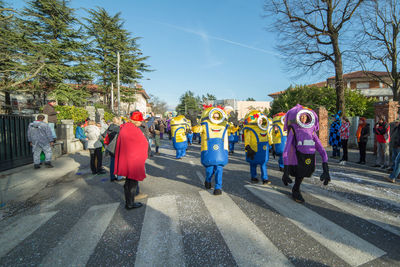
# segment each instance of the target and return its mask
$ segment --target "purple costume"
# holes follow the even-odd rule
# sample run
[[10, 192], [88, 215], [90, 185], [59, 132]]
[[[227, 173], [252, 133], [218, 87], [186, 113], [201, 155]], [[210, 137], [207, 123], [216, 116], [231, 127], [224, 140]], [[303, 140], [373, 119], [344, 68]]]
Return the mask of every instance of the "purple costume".
[[[300, 193], [300, 185], [304, 177], [310, 177], [314, 171], [315, 167], [315, 151], [318, 151], [322, 158], [323, 166], [323, 173], [320, 178], [326, 186], [330, 180], [327, 162], [328, 162], [328, 156], [319, 139], [316, 133], [319, 129], [319, 123], [317, 114], [312, 110], [298, 104], [286, 113], [286, 117], [284, 125], [284, 130], [287, 131], [287, 141], [283, 152], [284, 172], [282, 179], [284, 184], [287, 185], [292, 182], [289, 175], [294, 176], [296, 179], [292, 191], [293, 198], [298, 202], [305, 202]], [[306, 115], [307, 118], [304, 124], [301, 120], [302, 115]]]

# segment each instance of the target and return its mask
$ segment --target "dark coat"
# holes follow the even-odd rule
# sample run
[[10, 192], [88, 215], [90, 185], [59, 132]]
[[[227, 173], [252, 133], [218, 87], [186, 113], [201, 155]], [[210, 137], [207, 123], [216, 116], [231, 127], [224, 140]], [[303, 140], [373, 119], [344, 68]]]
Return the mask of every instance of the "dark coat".
[[360, 138], [360, 142], [367, 143], [369, 135], [370, 135], [370, 124], [368, 123], [366, 123], [362, 129], [361, 132]]
[[43, 108], [43, 113], [48, 115], [48, 122], [51, 123], [57, 123], [57, 112], [56, 112], [54, 107], [48, 104], [45, 104]]

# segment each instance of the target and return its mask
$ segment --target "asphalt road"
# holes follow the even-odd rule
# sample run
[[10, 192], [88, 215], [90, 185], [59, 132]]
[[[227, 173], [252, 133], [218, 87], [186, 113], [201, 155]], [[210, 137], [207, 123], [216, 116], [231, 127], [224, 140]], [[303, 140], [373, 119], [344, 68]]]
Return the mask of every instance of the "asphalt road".
[[145, 205], [141, 208], [127, 211], [124, 207], [123, 183], [110, 183], [107, 175], [94, 176], [90, 174], [87, 165], [81, 167], [77, 174], [66, 176], [63, 180], [51, 185], [29, 200], [30, 204], [0, 222], [0, 266], [326, 266], [400, 266], [400, 184], [387, 184], [382, 172], [352, 164], [345, 166], [330, 163], [332, 183], [324, 187], [318, 179], [321, 170], [320, 163], [313, 177], [305, 179], [302, 189], [306, 204], [295, 203], [290, 196], [291, 186], [285, 187], [282, 183], [276, 160], [271, 158], [267, 168], [272, 185], [250, 184], [249, 166], [244, 159], [243, 145], [237, 145], [235, 154], [230, 156], [229, 163], [224, 169], [222, 196], [213, 196], [211, 190], [204, 190], [204, 168], [200, 163], [200, 148], [197, 144], [190, 146], [184, 159], [176, 160], [169, 140], [162, 140], [161, 155], [150, 158], [146, 166], [148, 177], [140, 185], [142, 192], [148, 194], [148, 198], [142, 201]]

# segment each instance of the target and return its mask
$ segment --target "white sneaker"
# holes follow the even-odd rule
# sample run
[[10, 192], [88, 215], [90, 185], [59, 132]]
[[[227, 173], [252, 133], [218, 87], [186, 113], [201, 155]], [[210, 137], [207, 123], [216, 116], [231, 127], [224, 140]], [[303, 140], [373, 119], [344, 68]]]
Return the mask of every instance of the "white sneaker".
[[346, 161], [341, 161], [340, 160], [339, 165], [345, 165], [346, 163]]

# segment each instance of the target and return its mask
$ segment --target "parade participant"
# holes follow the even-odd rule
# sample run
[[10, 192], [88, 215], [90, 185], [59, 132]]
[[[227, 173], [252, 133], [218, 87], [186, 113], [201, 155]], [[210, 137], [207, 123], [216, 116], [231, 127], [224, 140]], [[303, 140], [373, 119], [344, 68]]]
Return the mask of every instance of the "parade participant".
[[148, 141], [140, 128], [143, 120], [142, 112], [136, 111], [132, 113], [128, 122], [120, 126], [120, 128], [115, 151], [115, 166], [114, 174], [127, 177], [126, 178], [124, 186], [124, 191], [126, 204], [125, 206], [127, 210], [141, 207], [142, 203], [138, 202], [134, 202], [136, 192], [139, 181], [143, 181], [146, 176], [145, 169], [145, 162], [148, 157]]
[[29, 124], [28, 128], [27, 137], [29, 142], [32, 147], [33, 154], [34, 168], [39, 170], [40, 166], [40, 156], [43, 150], [45, 156], [45, 166], [49, 168], [53, 167], [52, 163], [51, 165], [52, 151], [51, 147], [53, 144], [53, 136], [50, 128], [48, 124], [44, 122], [45, 116], [41, 114], [37, 116], [37, 120]]
[[268, 178], [267, 169], [267, 163], [269, 159], [269, 151], [272, 142], [271, 137], [268, 132], [269, 126], [269, 121], [266, 115], [262, 113], [258, 110], [252, 110], [245, 116], [244, 121], [244, 132], [246, 157], [246, 161], [250, 163], [251, 182], [256, 183], [260, 181], [257, 177], [257, 166], [260, 165], [261, 173], [261, 177], [263, 184], [269, 184], [271, 183]]
[[198, 144], [202, 143], [201, 142], [200, 132], [201, 128], [200, 124], [195, 124], [197, 125], [192, 126], [193, 138], [194, 141], [198, 140]]
[[174, 149], [175, 147], [176, 153], [176, 159], [180, 159], [186, 155], [186, 151], [188, 144], [186, 133], [186, 130], [188, 126], [188, 123], [186, 119], [183, 115], [179, 115], [179, 116], [172, 118], [170, 123], [171, 129], [171, 133]]
[[92, 174], [104, 174], [107, 172], [103, 169], [102, 165], [102, 161], [103, 157], [102, 150], [103, 145], [101, 141], [102, 141], [101, 131], [100, 128], [96, 125], [95, 121], [89, 121], [88, 124], [89, 125], [84, 128], [84, 131], [88, 139], [88, 147], [90, 154], [90, 165], [92, 172]]
[[221, 107], [204, 106], [205, 109], [202, 114], [201, 119], [201, 163], [206, 169], [205, 188], [210, 190], [211, 186], [212, 176], [214, 175], [215, 178], [214, 195], [221, 195], [223, 167], [228, 163], [228, 139], [226, 134], [228, 125], [226, 115]]
[[366, 148], [368, 140], [370, 133], [370, 124], [366, 122], [366, 118], [362, 117], [359, 120], [359, 124], [356, 132], [356, 136], [358, 144], [359, 151], [360, 157], [359, 161], [356, 163], [361, 164], [365, 164], [366, 162]]
[[340, 132], [341, 123], [340, 116], [341, 112], [340, 111], [334, 116], [335, 120], [332, 123], [330, 127], [329, 139], [329, 143], [332, 147], [333, 152], [332, 153], [332, 158], [338, 159], [339, 157], [340, 159], [340, 149], [341, 145]]
[[239, 140], [238, 131], [239, 129], [240, 128], [232, 123], [229, 123], [228, 132], [229, 151], [229, 154], [234, 154], [234, 150], [235, 142], [236, 144]]
[[287, 138], [287, 132], [283, 130], [284, 126], [284, 123], [285, 113], [278, 113], [273, 116], [272, 125], [272, 127], [270, 131], [270, 134], [272, 138], [272, 144], [273, 154], [275, 158], [275, 155], [279, 156], [279, 161], [278, 159], [279, 167], [279, 171], [283, 171], [284, 167], [283, 158], [283, 153]]
[[319, 139], [316, 133], [319, 129], [319, 123], [317, 114], [312, 110], [298, 104], [288, 111], [285, 117], [284, 130], [287, 131], [287, 142], [283, 153], [284, 167], [284, 173], [282, 177], [283, 184], [287, 186], [292, 181], [289, 175], [295, 177], [295, 183], [292, 189], [292, 197], [296, 202], [303, 203], [304, 199], [300, 192], [300, 186], [304, 177], [311, 177], [311, 176], [315, 169], [315, 151], [318, 151], [321, 156], [323, 172], [320, 177], [320, 181], [324, 181], [324, 185], [328, 185], [330, 178], [328, 164], [328, 156]]
[[192, 129], [191, 122], [192, 121], [188, 120], [187, 128], [186, 132], [187, 130], [187, 137], [188, 145], [192, 145], [193, 139], [193, 134]]

